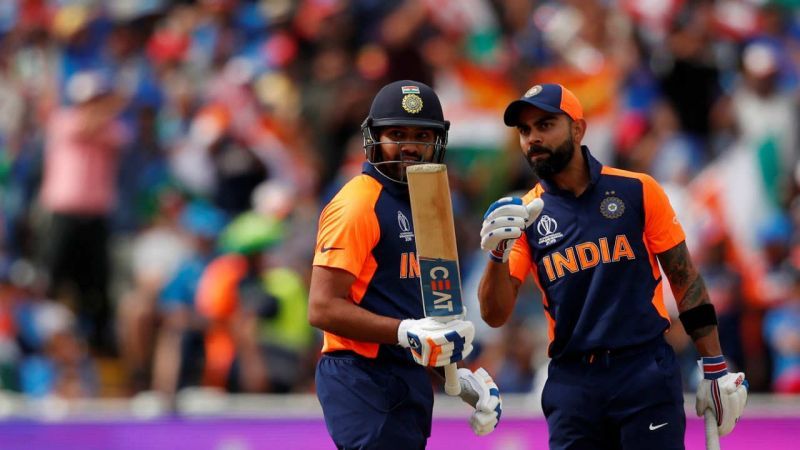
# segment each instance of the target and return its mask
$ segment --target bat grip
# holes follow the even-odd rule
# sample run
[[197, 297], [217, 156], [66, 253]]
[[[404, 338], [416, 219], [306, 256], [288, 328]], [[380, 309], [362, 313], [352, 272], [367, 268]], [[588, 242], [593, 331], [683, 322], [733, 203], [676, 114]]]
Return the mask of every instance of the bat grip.
[[461, 393], [461, 388], [457, 372], [457, 365], [454, 363], [444, 366], [445, 378], [445, 392], [449, 395], [453, 396], [457, 396]]
[[708, 408], [704, 413], [706, 448], [708, 450], [720, 450], [719, 436], [718, 433], [717, 422], [713, 412]]

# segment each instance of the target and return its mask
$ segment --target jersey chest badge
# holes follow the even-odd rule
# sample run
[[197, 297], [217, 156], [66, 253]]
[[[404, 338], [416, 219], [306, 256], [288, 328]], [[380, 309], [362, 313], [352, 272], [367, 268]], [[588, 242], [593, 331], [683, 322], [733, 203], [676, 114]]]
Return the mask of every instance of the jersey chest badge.
[[607, 198], [603, 199], [600, 205], [600, 211], [603, 216], [608, 219], [616, 219], [622, 216], [625, 211], [625, 204], [622, 199], [614, 195], [616, 191], [606, 191]]
[[411, 230], [410, 220], [404, 215], [402, 211], [398, 211], [397, 214], [398, 223], [401, 233], [399, 234], [399, 238], [409, 242], [414, 238], [414, 234]]
[[558, 232], [558, 224], [556, 220], [548, 215], [542, 215], [539, 219], [538, 223], [536, 227], [537, 231], [541, 237], [538, 241], [539, 245], [550, 245], [563, 236], [562, 232]]

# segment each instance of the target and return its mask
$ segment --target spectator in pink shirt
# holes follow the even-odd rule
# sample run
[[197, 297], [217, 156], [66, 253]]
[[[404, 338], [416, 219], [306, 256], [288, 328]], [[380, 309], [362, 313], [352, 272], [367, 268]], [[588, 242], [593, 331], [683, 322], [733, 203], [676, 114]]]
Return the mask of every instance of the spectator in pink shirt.
[[109, 79], [99, 72], [87, 71], [75, 73], [66, 85], [67, 97], [71, 104], [55, 111], [47, 122], [41, 201], [44, 208], [51, 216], [50, 226], [44, 239], [50, 280], [50, 293], [53, 298], [67, 299], [75, 305], [81, 331], [85, 333], [94, 349], [102, 351], [114, 351], [110, 322], [110, 305], [107, 290], [110, 272], [109, 267], [108, 242], [109, 236], [108, 217], [115, 205], [119, 150], [127, 138], [127, 133], [117, 117], [124, 106], [124, 100], [113, 92]]

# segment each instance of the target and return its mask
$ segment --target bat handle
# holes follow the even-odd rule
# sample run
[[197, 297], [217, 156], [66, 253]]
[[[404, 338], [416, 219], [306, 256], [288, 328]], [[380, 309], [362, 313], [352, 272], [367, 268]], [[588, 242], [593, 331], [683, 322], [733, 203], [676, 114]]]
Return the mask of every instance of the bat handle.
[[719, 436], [718, 433], [717, 422], [711, 409], [707, 409], [704, 413], [705, 428], [706, 446], [706, 450], [720, 450]]
[[444, 366], [445, 378], [445, 391], [448, 395], [453, 396], [457, 396], [460, 394], [461, 390], [460, 382], [458, 378], [457, 367], [458, 366], [454, 363]]

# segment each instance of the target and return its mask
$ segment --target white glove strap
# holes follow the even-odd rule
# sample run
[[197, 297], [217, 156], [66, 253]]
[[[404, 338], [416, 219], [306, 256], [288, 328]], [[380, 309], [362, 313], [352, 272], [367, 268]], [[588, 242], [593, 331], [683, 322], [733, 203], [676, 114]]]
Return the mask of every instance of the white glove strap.
[[410, 345], [407, 332], [413, 321], [409, 319], [405, 319], [400, 322], [397, 332], [398, 344], [399, 345], [404, 348], [410, 348]]

